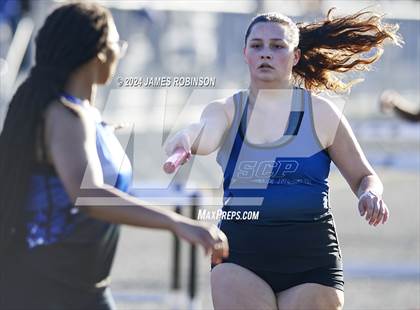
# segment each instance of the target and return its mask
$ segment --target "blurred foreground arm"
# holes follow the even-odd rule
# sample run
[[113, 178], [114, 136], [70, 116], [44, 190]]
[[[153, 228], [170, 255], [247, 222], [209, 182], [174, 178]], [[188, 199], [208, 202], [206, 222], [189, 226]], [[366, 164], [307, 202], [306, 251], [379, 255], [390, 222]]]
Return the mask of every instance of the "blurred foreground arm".
[[406, 107], [407, 106], [413, 105], [398, 93], [394, 91], [387, 90], [381, 94], [380, 99], [380, 106], [382, 112], [387, 112], [391, 110], [395, 111], [397, 115], [406, 120], [412, 122], [420, 122], [420, 109], [415, 113], [408, 110]]

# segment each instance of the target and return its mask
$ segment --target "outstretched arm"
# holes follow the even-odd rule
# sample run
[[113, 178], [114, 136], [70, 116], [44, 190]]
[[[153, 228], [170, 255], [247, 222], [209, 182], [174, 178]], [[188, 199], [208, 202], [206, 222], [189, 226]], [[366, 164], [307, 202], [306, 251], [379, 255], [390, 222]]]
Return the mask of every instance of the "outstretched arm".
[[414, 122], [420, 122], [420, 109], [416, 112], [410, 112], [405, 106], [410, 105], [408, 101], [398, 93], [394, 91], [389, 91], [389, 90], [382, 93], [380, 97], [380, 106], [382, 111], [385, 112], [392, 109], [398, 115], [402, 118], [409, 121]]
[[169, 155], [173, 154], [176, 148], [182, 147], [187, 151], [191, 151], [192, 154], [203, 155], [207, 155], [215, 151], [220, 145], [226, 132], [230, 126], [231, 119], [233, 114], [233, 103], [231, 98], [228, 99], [212, 102], [205, 108], [198, 123], [192, 124], [178, 132], [167, 141], [165, 148], [166, 153]]
[[[46, 131], [45, 135], [49, 156], [72, 202], [76, 203], [80, 210], [97, 219], [115, 223], [125, 224], [143, 227], [167, 229], [192, 243], [202, 245], [208, 253], [214, 250], [218, 259], [227, 254], [228, 248], [226, 236], [216, 227], [206, 225], [179, 215], [171, 211], [133, 197], [117, 189], [103, 183], [102, 168], [96, 151], [95, 134], [95, 128], [93, 122], [86, 118], [82, 110], [75, 107], [66, 107], [61, 103], [57, 102], [52, 104], [48, 109], [46, 115]], [[92, 205], [87, 202], [90, 197], [100, 197], [113, 198], [115, 203], [111, 205]], [[82, 181], [89, 185], [89, 189], [81, 189]]]

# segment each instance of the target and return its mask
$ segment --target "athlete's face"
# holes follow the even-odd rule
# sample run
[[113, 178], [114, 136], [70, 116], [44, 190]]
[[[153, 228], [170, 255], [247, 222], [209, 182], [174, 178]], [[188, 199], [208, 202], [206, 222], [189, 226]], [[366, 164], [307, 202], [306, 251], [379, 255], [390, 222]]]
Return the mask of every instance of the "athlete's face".
[[106, 47], [100, 54], [98, 57], [101, 61], [99, 68], [98, 80], [97, 83], [100, 84], [105, 84], [111, 79], [115, 72], [118, 64], [119, 59], [124, 56], [127, 45], [126, 41], [121, 41], [115, 24], [112, 18], [109, 18], [108, 23], [108, 35]]
[[261, 22], [254, 25], [244, 48], [244, 55], [246, 63], [248, 64], [251, 77], [251, 80], [257, 80], [267, 82], [277, 82], [282, 83], [290, 81], [293, 67], [298, 61], [300, 56], [300, 50], [293, 45], [290, 34], [290, 30], [288, 26], [272, 22]]

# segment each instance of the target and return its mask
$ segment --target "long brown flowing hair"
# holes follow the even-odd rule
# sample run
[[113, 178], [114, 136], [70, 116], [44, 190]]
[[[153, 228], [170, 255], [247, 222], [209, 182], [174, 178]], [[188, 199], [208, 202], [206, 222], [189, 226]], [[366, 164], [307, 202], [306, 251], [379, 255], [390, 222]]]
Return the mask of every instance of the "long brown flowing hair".
[[291, 30], [292, 36], [298, 43], [296, 47], [301, 50], [301, 56], [299, 61], [293, 68], [293, 76], [295, 84], [303, 86], [307, 89], [316, 92], [327, 90], [338, 92], [344, 92], [348, 90], [356, 83], [361, 81], [361, 79], [344, 82], [339, 74], [351, 71], [368, 71], [373, 63], [379, 59], [383, 52], [383, 45], [387, 41], [399, 46], [403, 44], [402, 38], [398, 32], [399, 26], [395, 24], [390, 24], [383, 21], [384, 16], [368, 10], [363, 10], [353, 14], [340, 17], [333, 17], [332, 13], [335, 8], [331, 8], [328, 12], [326, 18], [320, 22], [294, 24], [287, 16], [275, 13], [267, 13], [256, 16], [248, 27], [245, 38], [245, 44], [254, 24], [261, 22], [273, 22], [288, 26]]

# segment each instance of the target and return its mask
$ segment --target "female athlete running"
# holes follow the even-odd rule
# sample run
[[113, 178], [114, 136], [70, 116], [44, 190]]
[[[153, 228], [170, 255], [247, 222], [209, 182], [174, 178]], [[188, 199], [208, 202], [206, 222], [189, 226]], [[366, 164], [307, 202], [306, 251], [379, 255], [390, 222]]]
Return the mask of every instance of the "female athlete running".
[[350, 88], [356, 81], [345, 83], [331, 73], [342, 73], [351, 70], [365, 70], [378, 59], [385, 39], [400, 45], [401, 40], [397, 33], [398, 26], [383, 23], [381, 17], [368, 11], [337, 18], [332, 17], [331, 9], [326, 20], [310, 24], [296, 24], [288, 17], [275, 13], [264, 14], [254, 17], [247, 30], [243, 52], [250, 74], [250, 84], [248, 89], [209, 104], [203, 112], [199, 123], [193, 124], [174, 135], [165, 146], [168, 155], [181, 146], [193, 154], [206, 155], [218, 149], [217, 160], [224, 172], [224, 211], [260, 211], [259, 219], [251, 221], [221, 220], [220, 227], [228, 236], [231, 254], [223, 263], [212, 267], [211, 278], [212, 296], [215, 309], [341, 309], [344, 304], [342, 259], [330, 207], [328, 178], [331, 160], [335, 163], [359, 201], [358, 210], [370, 225], [374, 226], [387, 221], [390, 212], [382, 199], [383, 188], [380, 180], [366, 159], [346, 119], [330, 101], [312, 93], [324, 90], [340, 92]]

